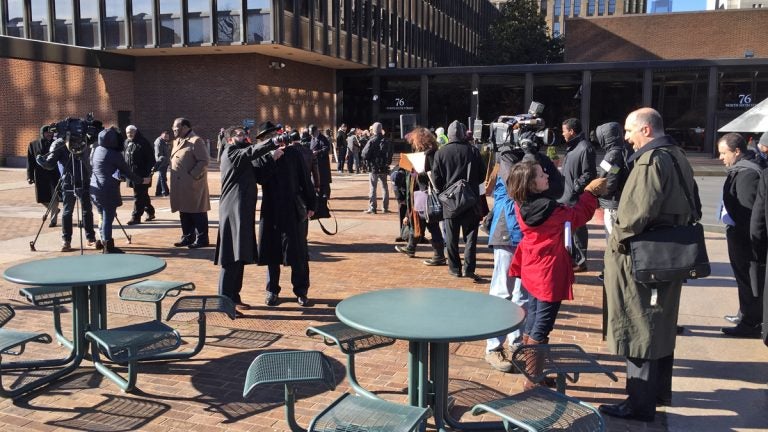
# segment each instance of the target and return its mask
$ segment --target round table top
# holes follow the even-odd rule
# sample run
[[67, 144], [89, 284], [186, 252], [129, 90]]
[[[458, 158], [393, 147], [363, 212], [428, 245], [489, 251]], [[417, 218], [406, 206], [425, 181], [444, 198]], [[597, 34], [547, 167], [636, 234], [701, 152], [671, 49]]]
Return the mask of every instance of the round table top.
[[343, 323], [368, 333], [411, 341], [442, 342], [454, 342], [484, 339], [516, 330], [525, 317], [523, 310], [513, 302], [485, 294], [442, 288], [400, 288], [374, 291], [353, 296], [342, 301], [336, 306], [336, 314]]
[[16, 265], [6, 269], [3, 275], [5, 279], [18, 284], [48, 286], [68, 285], [70, 286], [97, 285], [134, 279], [158, 273], [166, 267], [166, 261], [152, 256], [132, 254], [92, 254], [84, 255], [68, 256], [37, 260]]

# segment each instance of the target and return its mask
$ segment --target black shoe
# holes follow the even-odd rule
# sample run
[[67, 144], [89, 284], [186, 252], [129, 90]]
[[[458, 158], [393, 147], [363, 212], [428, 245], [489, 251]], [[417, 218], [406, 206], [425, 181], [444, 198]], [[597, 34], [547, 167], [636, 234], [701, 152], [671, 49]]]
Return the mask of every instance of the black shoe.
[[309, 301], [307, 297], [305, 296], [298, 296], [297, 298], [297, 302], [300, 306], [304, 307], [308, 307], [309, 305]]
[[183, 247], [191, 245], [193, 242], [189, 240], [182, 240], [179, 242], [174, 243], [174, 246], [177, 247]]
[[278, 295], [270, 292], [267, 292], [265, 299], [265, 304], [268, 306], [277, 306], [278, 304]]
[[415, 257], [415, 251], [410, 250], [405, 247], [396, 244], [395, 249], [396, 251], [404, 254], [411, 258]]
[[738, 324], [740, 323], [742, 318], [742, 314], [740, 312], [735, 315], [728, 315], [724, 316], [724, 319], [729, 322], [737, 325]]
[[667, 397], [658, 397], [657, 395], [656, 402], [656, 406], [659, 407], [664, 406], [664, 407], [668, 406], [672, 406], [672, 400], [671, 396]]
[[602, 272], [597, 275], [598, 280], [602, 281], [600, 282], [604, 281], [604, 273]]
[[480, 276], [475, 273], [471, 272], [465, 272], [464, 277], [471, 279], [475, 283], [482, 283], [486, 282], [486, 280]]
[[132, 225], [141, 224], [141, 220], [136, 218], [133, 218], [126, 222], [127, 225]]
[[194, 249], [208, 247], [210, 243], [206, 242], [195, 242], [193, 243], [188, 245], [189, 250], [190, 249]]
[[398, 238], [395, 238], [394, 242], [398, 243], [399, 242], [407, 242], [407, 239], [405, 239], [401, 237], [396, 237]]
[[733, 337], [744, 338], [759, 338], [761, 334], [761, 325], [754, 326], [750, 326], [741, 322], [734, 327], [721, 328], [721, 330], [725, 335]]
[[458, 277], [458, 278], [462, 277], [461, 272], [457, 270], [449, 269], [448, 271], [450, 275], [455, 276], [453, 277]]
[[588, 268], [586, 264], [582, 264], [580, 265], [574, 265], [573, 268], [574, 273], [578, 273], [587, 272], [588, 270]]
[[155, 214], [150, 214], [146, 216], [145, 221], [146, 222], [152, 221], [156, 219]]
[[424, 264], [428, 266], [441, 266], [446, 265], [446, 258], [442, 257], [433, 257], [431, 258], [423, 261], [423, 265]]
[[634, 420], [645, 422], [653, 422], [655, 415], [641, 415], [633, 412], [628, 400], [626, 400], [618, 404], [604, 404], [599, 406], [599, 411], [603, 414], [609, 416], [623, 419]]

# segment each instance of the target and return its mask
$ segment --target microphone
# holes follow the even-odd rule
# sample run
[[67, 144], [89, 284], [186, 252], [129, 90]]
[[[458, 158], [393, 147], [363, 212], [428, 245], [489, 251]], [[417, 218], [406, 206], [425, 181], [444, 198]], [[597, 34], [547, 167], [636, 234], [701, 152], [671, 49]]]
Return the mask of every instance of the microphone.
[[603, 159], [599, 165], [603, 172], [599, 177], [604, 178], [608, 176], [608, 174], [612, 174], [614, 175], [619, 173], [621, 167], [613, 165], [609, 162], [607, 160]]

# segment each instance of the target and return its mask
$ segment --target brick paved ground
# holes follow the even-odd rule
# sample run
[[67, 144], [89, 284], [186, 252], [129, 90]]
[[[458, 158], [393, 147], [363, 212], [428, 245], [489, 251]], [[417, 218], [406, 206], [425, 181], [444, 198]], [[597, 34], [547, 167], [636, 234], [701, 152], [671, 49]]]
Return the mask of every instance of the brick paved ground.
[[[450, 277], [445, 267], [428, 267], [420, 264], [430, 253], [428, 245], [420, 246], [415, 260], [393, 251], [393, 239], [398, 234], [395, 214], [364, 215], [361, 211], [366, 207], [367, 175], [334, 177], [332, 205], [339, 221], [339, 235], [326, 237], [313, 221], [310, 231], [311, 271], [310, 308], [299, 308], [290, 292], [290, 284], [284, 281], [282, 303], [274, 309], [262, 305], [266, 268], [247, 266], [243, 292], [245, 301], [257, 305], [246, 317], [231, 321], [223, 316], [211, 317], [211, 336], [201, 354], [189, 361], [141, 365], [136, 393], [124, 394], [85, 362], [80, 371], [61, 382], [15, 401], [0, 400], [0, 429], [123, 431], [127, 430], [172, 431], [212, 430], [287, 431], [283, 416], [281, 387], [268, 388], [247, 400], [242, 399], [243, 378], [248, 365], [259, 353], [277, 350], [318, 349], [332, 358], [339, 385], [334, 392], [311, 386], [301, 388], [297, 412], [299, 423], [306, 426], [313, 415], [349, 387], [343, 379], [345, 359], [339, 350], [303, 336], [307, 326], [335, 321], [334, 306], [342, 299], [361, 292], [392, 287], [445, 287], [486, 293], [487, 285]], [[576, 301], [563, 303], [551, 341], [578, 343], [621, 378], [617, 384], [604, 376], [583, 375], [578, 383], [569, 385], [569, 394], [595, 405], [623, 398], [623, 361], [609, 354], [600, 336], [601, 288], [595, 274], [602, 265], [603, 232], [596, 217], [591, 226], [590, 272], [577, 277]], [[154, 199], [158, 220], [128, 229], [133, 239], [129, 246], [117, 225], [113, 236], [128, 252], [155, 255], [167, 260], [167, 269], [153, 278], [195, 281], [198, 294], [216, 294], [218, 270], [212, 263], [213, 248], [198, 250], [172, 248], [180, 233], [177, 216], [169, 212], [167, 199]], [[33, 190], [25, 184], [23, 170], [0, 169], [0, 270], [31, 259], [60, 256], [58, 230], [44, 227], [34, 253], [27, 246], [39, 227], [43, 206], [33, 204]], [[521, 376], [492, 371], [483, 360], [484, 341], [451, 344], [450, 389], [456, 401], [452, 414], [470, 419], [469, 409], [474, 403], [521, 391]], [[407, 344], [397, 342], [394, 346], [361, 354], [356, 360], [359, 382], [388, 400], [405, 402], [407, 382]], [[50, 311], [29, 306], [17, 293], [19, 286], [1, 280], [0, 295], [16, 308], [17, 316], [8, 327], [52, 332]], [[147, 320], [154, 313], [149, 305], [118, 301], [117, 286], [109, 286], [110, 326]], [[667, 416], [662, 413], [654, 424], [607, 420], [610, 430], [668, 430]], [[64, 349], [54, 345], [29, 348], [26, 358], [62, 356]], [[489, 278], [493, 259], [487, 247], [478, 248], [478, 273]], [[187, 335], [195, 335], [196, 325], [189, 315], [171, 323]], [[219, 173], [210, 173], [211, 194], [218, 194]], [[210, 215], [213, 239], [218, 212], [215, 198]], [[24, 375], [5, 376], [4, 383], [23, 382]], [[130, 210], [128, 204], [119, 211], [121, 221], [128, 221]], [[70, 316], [64, 315], [65, 329]]]

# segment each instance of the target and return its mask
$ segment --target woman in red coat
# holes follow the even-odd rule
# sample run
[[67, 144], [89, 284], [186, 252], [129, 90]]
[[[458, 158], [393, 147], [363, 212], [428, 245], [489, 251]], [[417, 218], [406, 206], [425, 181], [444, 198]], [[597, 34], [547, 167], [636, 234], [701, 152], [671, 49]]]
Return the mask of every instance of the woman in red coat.
[[[574, 276], [570, 254], [565, 246], [565, 226], [568, 221], [573, 230], [586, 224], [593, 216], [598, 204], [596, 197], [605, 189], [605, 179], [594, 179], [585, 189], [574, 206], [561, 204], [543, 194], [549, 187], [548, 177], [537, 162], [525, 161], [513, 166], [507, 182], [507, 191], [516, 204], [516, 216], [523, 234], [523, 238], [514, 255], [509, 270], [509, 276], [520, 277], [530, 296], [523, 338], [523, 344], [546, 344], [562, 301], [573, 299], [573, 286]], [[526, 369], [529, 375], [537, 375], [541, 368], [541, 359], [531, 357], [526, 363]], [[536, 385], [529, 381], [524, 384], [526, 390]]]

